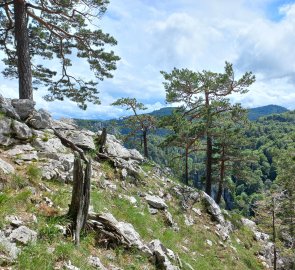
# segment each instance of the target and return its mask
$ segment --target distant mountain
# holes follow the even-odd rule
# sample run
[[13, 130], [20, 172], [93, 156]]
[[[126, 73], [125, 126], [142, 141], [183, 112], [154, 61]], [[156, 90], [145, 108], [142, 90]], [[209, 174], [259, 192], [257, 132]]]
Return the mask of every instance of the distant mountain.
[[171, 115], [176, 108], [177, 107], [164, 107], [166, 108], [162, 108], [158, 110], [156, 110], [150, 113], [149, 114], [156, 117], [160, 117], [164, 116]]
[[249, 120], [254, 121], [263, 116], [265, 116], [273, 114], [278, 114], [283, 113], [288, 111], [289, 110], [281, 106], [275, 105], [266, 105], [268, 106], [263, 106], [249, 109], [248, 114], [248, 116]]
[[[75, 119], [76, 122], [80, 127], [88, 129], [94, 131], [101, 130], [103, 126], [104, 127], [111, 127], [115, 124], [121, 127], [121, 131], [118, 133], [122, 132], [124, 121], [123, 119], [101, 120], [89, 120]], [[279, 114], [289, 111], [285, 108], [277, 105], [269, 105], [265, 106], [248, 109], [248, 118], [252, 121], [254, 121], [261, 117], [266, 116], [273, 114]], [[167, 107], [148, 113], [156, 117], [160, 117], [164, 116], [171, 115], [176, 108], [177, 107]]]

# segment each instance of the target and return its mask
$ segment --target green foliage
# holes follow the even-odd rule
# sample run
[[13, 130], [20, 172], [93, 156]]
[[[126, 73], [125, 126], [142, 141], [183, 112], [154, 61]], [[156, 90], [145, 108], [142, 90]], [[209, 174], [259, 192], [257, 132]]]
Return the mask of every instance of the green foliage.
[[[38, 88], [41, 84], [48, 88], [49, 93], [44, 98], [49, 101], [56, 100], [61, 100], [68, 98], [78, 104], [80, 108], [86, 109], [88, 101], [95, 104], [99, 104], [97, 85], [98, 83], [92, 80], [86, 81], [78, 76], [74, 77], [71, 67], [73, 54], [87, 61], [97, 80], [101, 80], [112, 77], [111, 71], [116, 70], [116, 62], [120, 59], [111, 51], [107, 51], [106, 47], [118, 44], [113, 37], [94, 26], [94, 21], [101, 17], [105, 12], [109, 1], [105, 0], [101, 1], [91, 0], [85, 1], [26, 1], [25, 16], [28, 21], [27, 27], [30, 58], [34, 65], [32, 65], [32, 72], [34, 79], [34, 87]], [[15, 38], [15, 33], [14, 29], [16, 24], [15, 17], [20, 16], [14, 9], [14, 5], [9, 4], [9, 11], [6, 11], [5, 5], [1, 5], [0, 10], [0, 24], [2, 29], [0, 37], [0, 49], [7, 55], [3, 61], [7, 68], [3, 71], [4, 76], [9, 77], [18, 77], [17, 61], [16, 61], [18, 53]], [[55, 58], [61, 63], [60, 69], [56, 69], [56, 65], [52, 65], [48, 68], [43, 64]], [[19, 6], [22, 2], [15, 4]], [[17, 14], [13, 17], [11, 14]], [[18, 18], [20, 21], [24, 18]], [[28, 40], [21, 40], [25, 42]]]
[[35, 163], [31, 163], [27, 168], [27, 175], [28, 177], [31, 182], [35, 183], [40, 181], [42, 176], [42, 172], [40, 168], [38, 167], [37, 166]]

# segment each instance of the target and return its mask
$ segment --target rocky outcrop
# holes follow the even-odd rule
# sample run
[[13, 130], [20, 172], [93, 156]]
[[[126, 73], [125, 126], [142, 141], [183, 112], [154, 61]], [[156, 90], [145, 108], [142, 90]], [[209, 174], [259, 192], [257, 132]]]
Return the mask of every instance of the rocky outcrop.
[[16, 229], [12, 231], [13, 232], [9, 235], [9, 239], [14, 242], [17, 242], [23, 244], [27, 244], [30, 242], [36, 242], [37, 238], [37, 233], [34, 231], [25, 226], [21, 226]]
[[12, 165], [1, 159], [0, 160], [0, 170], [4, 172], [2, 173], [9, 174], [14, 173], [15, 171], [14, 167]]
[[148, 256], [151, 256], [152, 254], [150, 250], [142, 241], [139, 235], [135, 230], [132, 224], [118, 221], [115, 218], [111, 213], [105, 213], [101, 214], [89, 213], [90, 219], [89, 224], [95, 228], [99, 233], [103, 235], [111, 241], [129, 248], [134, 247], [138, 249]]
[[158, 196], [151, 195], [147, 195], [146, 194], [145, 199], [150, 206], [156, 209], [164, 209], [168, 208], [168, 207], [163, 199]]
[[12, 99], [11, 101], [11, 105], [12, 105], [19, 116], [21, 120], [26, 120], [33, 111], [35, 110], [34, 107], [36, 103], [32, 100], [28, 99]]
[[172, 264], [171, 260], [174, 261], [176, 261], [176, 257], [173, 251], [168, 249], [162, 244], [160, 240], [157, 239], [152, 241], [148, 245], [154, 256], [157, 269], [170, 270], [177, 270], [181, 269], [179, 267]]

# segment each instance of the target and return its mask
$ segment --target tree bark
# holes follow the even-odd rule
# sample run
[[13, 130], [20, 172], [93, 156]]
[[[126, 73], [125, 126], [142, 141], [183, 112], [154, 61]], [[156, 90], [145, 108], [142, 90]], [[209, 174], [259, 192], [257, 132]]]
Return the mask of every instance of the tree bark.
[[219, 204], [220, 204], [223, 190], [224, 179], [225, 169], [224, 152], [224, 146], [222, 149], [221, 161], [220, 170], [220, 177], [219, 181], [218, 190], [216, 198], [216, 203]]
[[73, 180], [73, 184], [72, 197], [68, 215], [70, 216], [73, 221], [73, 227], [75, 243], [78, 246], [80, 242], [80, 233], [84, 228], [87, 220], [90, 201], [90, 189], [91, 167], [91, 160], [87, 161], [86, 166], [83, 166], [83, 162], [80, 158], [76, 156], [74, 163]]
[[148, 153], [147, 138], [147, 131], [145, 128], [143, 131], [143, 137], [144, 151], [144, 157], [147, 158], [149, 157]]
[[210, 118], [211, 118], [209, 110], [210, 103], [209, 102], [209, 93], [207, 92], [205, 92], [205, 105], [207, 112], [207, 122], [206, 141], [206, 183], [205, 192], [210, 196], [211, 196], [212, 184], [212, 156], [213, 152], [212, 145], [212, 140], [211, 136], [209, 132], [209, 129], [211, 125], [211, 121]]
[[32, 77], [31, 65], [29, 49], [29, 40], [27, 23], [26, 8], [26, 4], [24, 0], [13, 0], [14, 5], [15, 33], [16, 47], [16, 51], [18, 62], [19, 91], [19, 99], [29, 99], [33, 100]]
[[188, 148], [186, 148], [185, 151], [185, 184], [188, 185], [189, 185], [189, 181], [188, 168]]

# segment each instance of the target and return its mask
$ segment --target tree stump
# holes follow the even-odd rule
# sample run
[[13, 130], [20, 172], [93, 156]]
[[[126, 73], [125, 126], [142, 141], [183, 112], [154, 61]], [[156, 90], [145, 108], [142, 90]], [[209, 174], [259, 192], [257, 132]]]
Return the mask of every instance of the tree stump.
[[73, 222], [72, 227], [73, 225], [73, 233], [76, 246], [80, 244], [80, 233], [84, 228], [87, 220], [90, 201], [90, 190], [91, 168], [91, 161], [89, 158], [88, 162], [83, 161], [80, 157], [76, 155], [74, 160], [73, 181], [72, 197], [71, 202], [69, 209], [69, 215]]

